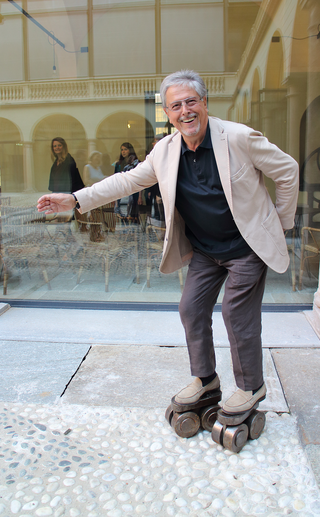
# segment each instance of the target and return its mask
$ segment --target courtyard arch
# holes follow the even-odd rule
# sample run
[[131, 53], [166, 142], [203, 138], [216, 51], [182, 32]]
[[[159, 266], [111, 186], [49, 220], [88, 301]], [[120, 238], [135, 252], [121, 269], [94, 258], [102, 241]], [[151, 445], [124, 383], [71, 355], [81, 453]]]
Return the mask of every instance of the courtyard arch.
[[34, 180], [35, 189], [41, 192], [48, 190], [49, 175], [52, 164], [51, 153], [51, 140], [56, 137], [61, 137], [65, 139], [67, 143], [69, 152], [75, 159], [80, 173], [82, 175], [83, 168], [87, 161], [87, 141], [85, 129], [77, 119], [69, 115], [63, 114], [54, 114], [44, 118], [36, 126], [33, 133]]

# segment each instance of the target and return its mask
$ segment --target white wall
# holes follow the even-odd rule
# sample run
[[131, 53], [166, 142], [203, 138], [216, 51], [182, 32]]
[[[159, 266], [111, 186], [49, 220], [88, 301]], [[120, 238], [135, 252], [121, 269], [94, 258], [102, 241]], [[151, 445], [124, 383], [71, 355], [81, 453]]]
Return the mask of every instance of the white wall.
[[185, 68], [194, 69], [200, 72], [220, 72], [224, 71], [224, 28], [223, 5], [214, 3], [203, 5], [204, 4], [197, 5], [194, 1], [193, 5], [175, 6], [163, 6], [161, 23], [162, 27], [161, 41], [162, 55], [162, 67], [163, 73], [167, 73], [174, 72], [178, 68], [182, 69]]

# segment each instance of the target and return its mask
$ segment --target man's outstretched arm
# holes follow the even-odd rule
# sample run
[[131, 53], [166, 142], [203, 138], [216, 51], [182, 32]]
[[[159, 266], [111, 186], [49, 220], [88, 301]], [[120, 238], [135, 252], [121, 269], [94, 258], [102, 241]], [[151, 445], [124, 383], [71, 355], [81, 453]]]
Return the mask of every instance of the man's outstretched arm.
[[44, 212], [47, 214], [51, 214], [59, 212], [63, 212], [72, 210], [76, 205], [76, 201], [75, 197], [71, 194], [67, 194], [53, 193], [40, 197], [38, 201], [37, 208], [39, 212]]

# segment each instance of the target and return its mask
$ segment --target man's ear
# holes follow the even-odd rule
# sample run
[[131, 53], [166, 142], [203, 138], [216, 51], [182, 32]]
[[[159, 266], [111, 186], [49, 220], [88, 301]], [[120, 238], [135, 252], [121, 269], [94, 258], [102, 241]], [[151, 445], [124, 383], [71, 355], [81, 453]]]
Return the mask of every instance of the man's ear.
[[163, 108], [163, 109], [165, 113], [168, 117], [170, 124], [171, 122], [170, 117], [169, 110], [168, 110], [165, 108]]

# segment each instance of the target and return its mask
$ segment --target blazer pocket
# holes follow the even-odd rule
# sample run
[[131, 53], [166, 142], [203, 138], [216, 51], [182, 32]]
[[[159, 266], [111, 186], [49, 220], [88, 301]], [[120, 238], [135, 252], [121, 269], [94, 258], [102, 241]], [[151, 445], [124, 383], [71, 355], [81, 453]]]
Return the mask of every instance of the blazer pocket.
[[274, 206], [272, 210], [266, 219], [262, 224], [262, 226], [272, 240], [276, 247], [279, 251], [281, 255], [287, 255], [287, 247], [286, 243], [283, 229], [275, 207]]
[[231, 175], [231, 180], [232, 182], [236, 182], [238, 180], [247, 172], [248, 168], [248, 167], [246, 163], [243, 164], [243, 165], [236, 173]]

